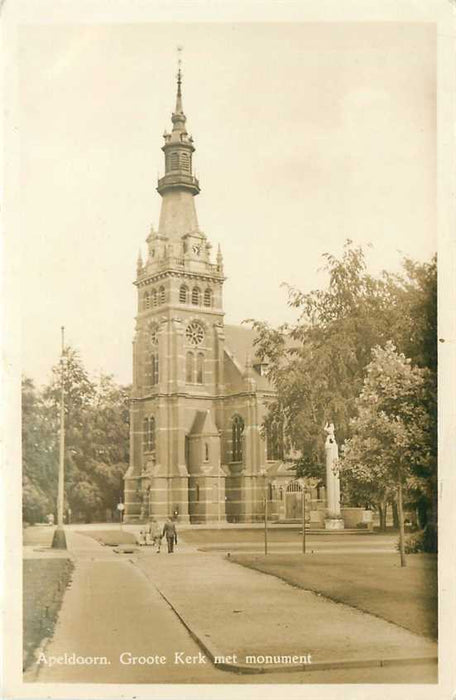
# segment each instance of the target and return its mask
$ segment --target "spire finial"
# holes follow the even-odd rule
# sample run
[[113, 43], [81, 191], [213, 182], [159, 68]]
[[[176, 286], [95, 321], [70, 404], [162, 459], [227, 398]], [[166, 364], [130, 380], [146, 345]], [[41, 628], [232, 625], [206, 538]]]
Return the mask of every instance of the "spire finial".
[[177, 76], [177, 96], [176, 113], [182, 112], [182, 106], [180, 100], [182, 96], [181, 92], [182, 76], [182, 52], [183, 48], [181, 45], [177, 45], [177, 63], [178, 69]]

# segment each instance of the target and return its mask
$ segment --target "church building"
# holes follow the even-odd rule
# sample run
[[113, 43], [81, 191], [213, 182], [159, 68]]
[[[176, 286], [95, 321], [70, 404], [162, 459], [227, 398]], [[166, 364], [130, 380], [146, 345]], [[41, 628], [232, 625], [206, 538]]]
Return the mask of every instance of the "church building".
[[195, 198], [200, 192], [200, 185], [193, 173], [194, 142], [187, 129], [182, 103], [181, 70], [177, 75], [177, 95], [171, 133], [164, 133], [165, 173], [158, 181], [157, 190], [162, 199], [158, 230], [152, 228], [147, 239], [147, 259], [138, 258], [136, 279], [137, 297], [136, 331], [133, 343], [133, 382], [130, 423], [130, 465], [125, 477], [125, 522], [141, 521], [152, 515], [162, 519], [170, 515], [182, 522], [253, 522], [263, 519], [266, 497], [271, 520], [290, 517], [299, 487], [283, 458], [281, 430], [273, 430], [266, 440], [262, 435], [261, 427], [273, 389], [264, 375], [264, 367], [255, 357], [253, 330], [244, 327], [225, 325], [223, 303], [224, 266], [220, 247], [215, 254], [210, 242], [199, 226], [195, 206]]

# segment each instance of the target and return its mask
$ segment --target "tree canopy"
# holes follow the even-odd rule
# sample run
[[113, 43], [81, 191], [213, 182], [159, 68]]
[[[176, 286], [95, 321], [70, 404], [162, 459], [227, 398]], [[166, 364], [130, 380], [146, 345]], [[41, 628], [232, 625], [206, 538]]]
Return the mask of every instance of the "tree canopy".
[[30, 378], [24, 378], [22, 388], [23, 412], [23, 475], [24, 495], [23, 504], [24, 518], [29, 521], [35, 521], [43, 518], [47, 512], [54, 512], [57, 486], [61, 377], [64, 376], [65, 408], [65, 480], [66, 510], [70, 509], [74, 518], [81, 520], [105, 519], [107, 510], [113, 509], [123, 491], [123, 475], [128, 467], [129, 451], [129, 392], [127, 388], [118, 386], [110, 375], [101, 375], [96, 381], [90, 378], [83, 365], [78, 353], [70, 347], [66, 347], [61, 361], [53, 368], [50, 382], [38, 391]]
[[[298, 321], [293, 325], [287, 324], [275, 328], [264, 322], [250, 320], [256, 334], [256, 351], [267, 367], [267, 375], [278, 393], [270, 405], [266, 421], [283, 420], [286, 442], [302, 455], [296, 463], [297, 474], [324, 477], [324, 426], [327, 421], [335, 423], [337, 441], [341, 445], [353, 435], [352, 419], [357, 414], [358, 398], [363, 390], [366, 368], [371, 363], [373, 347], [385, 347], [389, 341], [415, 365], [428, 370], [428, 387], [425, 407], [431, 424], [430, 445], [434, 461], [436, 456], [436, 381], [437, 359], [436, 319], [437, 289], [436, 258], [429, 263], [419, 263], [406, 259], [401, 274], [384, 273], [376, 277], [368, 272], [364, 250], [347, 240], [341, 258], [325, 254], [325, 269], [328, 276], [328, 287], [304, 293], [288, 287], [289, 305], [298, 310]], [[417, 466], [416, 479], [421, 477]]]

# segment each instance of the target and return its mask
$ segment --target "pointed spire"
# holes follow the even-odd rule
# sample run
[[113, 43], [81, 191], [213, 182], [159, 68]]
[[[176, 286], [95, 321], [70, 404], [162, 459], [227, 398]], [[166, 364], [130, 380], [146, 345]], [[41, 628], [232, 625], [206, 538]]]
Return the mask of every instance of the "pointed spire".
[[182, 92], [181, 88], [182, 82], [182, 69], [181, 71], [182, 62], [181, 58], [182, 46], [177, 46], [178, 56], [178, 61], [177, 84], [177, 90], [176, 103], [175, 114], [183, 114], [182, 99]]
[[223, 267], [223, 256], [222, 256], [220, 244], [218, 244], [216, 262], [218, 271], [222, 271]]
[[173, 127], [173, 131], [179, 131], [186, 134], [185, 126], [186, 118], [183, 111], [182, 98], [182, 62], [181, 58], [182, 46], [177, 46], [178, 58], [177, 86], [176, 105], [175, 110], [172, 116]]
[[137, 272], [138, 276], [143, 270], [143, 261], [142, 256], [141, 249], [139, 249], [137, 261]]
[[192, 139], [186, 130], [186, 116], [183, 111], [182, 100], [182, 74], [180, 53], [183, 47], [178, 47], [177, 93], [175, 110], [171, 115], [172, 130], [169, 135], [165, 130], [164, 137], [165, 144], [161, 147], [165, 154], [165, 176], [158, 179], [157, 191], [162, 195], [170, 190], [185, 189], [195, 195], [200, 192], [199, 183], [196, 177], [192, 173], [192, 155], [195, 150]]

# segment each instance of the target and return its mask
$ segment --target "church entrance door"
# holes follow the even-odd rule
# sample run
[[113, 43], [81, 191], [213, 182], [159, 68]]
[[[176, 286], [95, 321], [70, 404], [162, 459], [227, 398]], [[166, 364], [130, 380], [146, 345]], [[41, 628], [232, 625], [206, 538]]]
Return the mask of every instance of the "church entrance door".
[[285, 496], [285, 516], [287, 520], [298, 520], [301, 518], [302, 510], [302, 498], [303, 494], [301, 485], [297, 481], [293, 481], [288, 484]]

